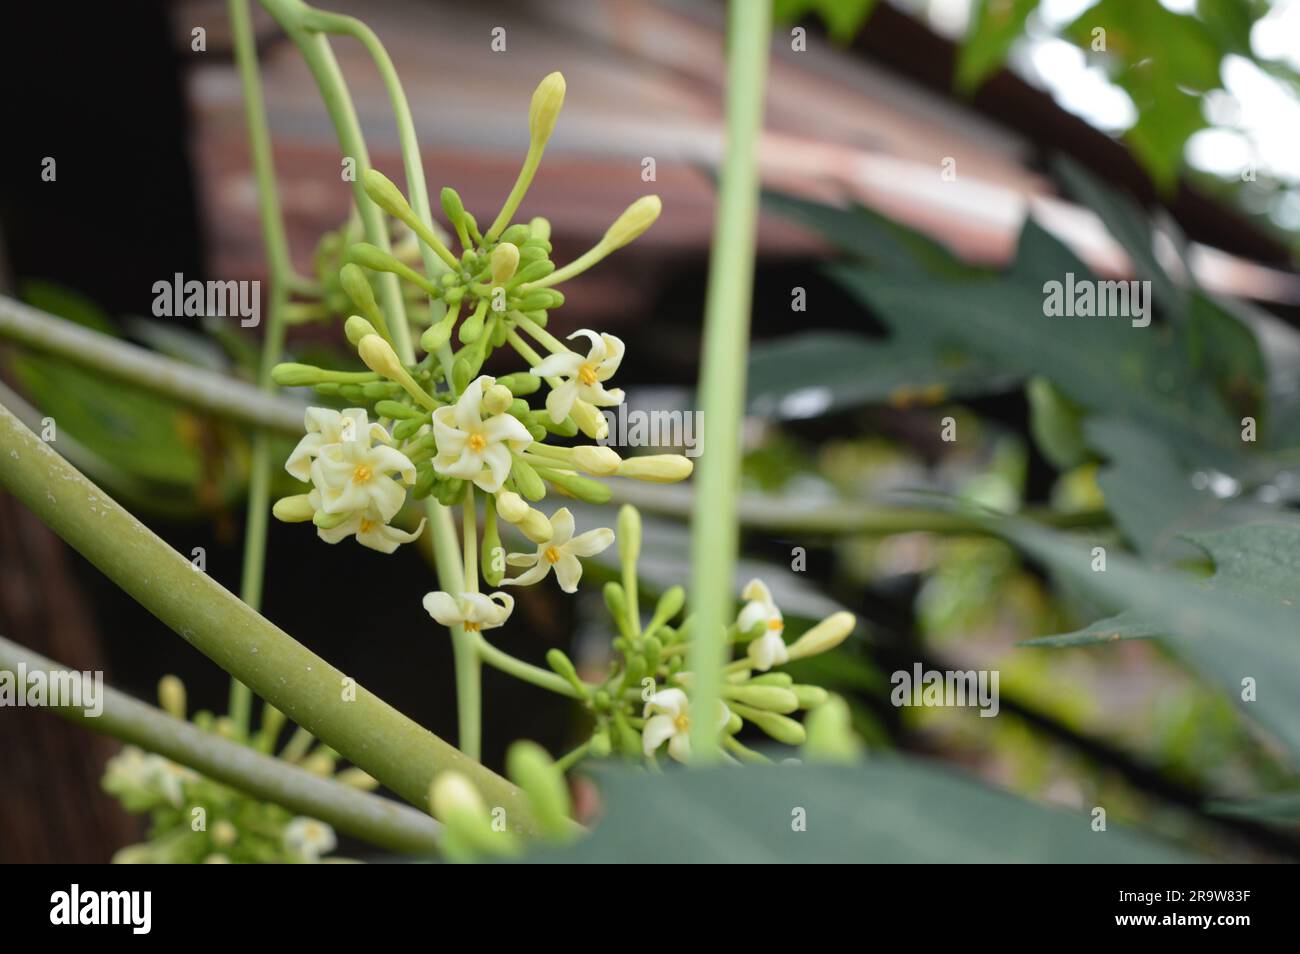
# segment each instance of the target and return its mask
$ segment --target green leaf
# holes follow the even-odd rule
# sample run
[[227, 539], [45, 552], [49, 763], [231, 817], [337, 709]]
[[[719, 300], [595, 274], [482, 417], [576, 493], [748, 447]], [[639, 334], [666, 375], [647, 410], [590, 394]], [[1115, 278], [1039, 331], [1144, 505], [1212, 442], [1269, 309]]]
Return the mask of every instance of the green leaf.
[[882, 343], [861, 335], [841, 332], [811, 332], [754, 344], [750, 351], [748, 377], [748, 408], [753, 415], [782, 419], [803, 419], [868, 403], [888, 403], [897, 406], [1008, 391], [1016, 386], [1017, 378], [956, 348], [940, 351], [916, 336], [898, 336]]
[[[672, 769], [657, 775], [620, 771], [601, 772], [598, 777], [607, 811], [593, 834], [568, 848], [536, 857], [536, 861], [647, 863], [800, 863], [823, 862], [924, 863], [1069, 862], [1160, 863], [1198, 861], [1173, 846], [1113, 823], [1106, 832], [1093, 832], [1087, 815], [1040, 806], [982, 785], [946, 770], [912, 760], [882, 757], [859, 765], [746, 766], [742, 768]], [[799, 817], [806, 819], [806, 830], [796, 830]]]
[[[1121, 607], [1165, 634], [1162, 640], [1211, 682], [1227, 693], [1241, 711], [1273, 733], [1293, 754], [1300, 755], [1300, 611], [1296, 606], [1297, 570], [1300, 566], [1300, 530], [1294, 522], [1250, 526], [1196, 537], [1222, 571], [1209, 581], [1197, 581], [1183, 574], [1153, 569], [1121, 553], [1109, 553], [1105, 572], [1093, 572], [1091, 551], [1068, 537], [1015, 519], [1001, 518], [995, 525], [1008, 540], [1076, 585], [1117, 608]], [[1257, 695], [1243, 700], [1245, 680], [1253, 680]]]
[[1249, 818], [1270, 822], [1293, 824], [1300, 822], [1300, 792], [1289, 792], [1244, 802], [1216, 801], [1207, 805], [1207, 809], [1211, 814]]
[[1018, 645], [1025, 647], [1062, 648], [1122, 640], [1148, 638], [1161, 634], [1158, 627], [1132, 613], [1125, 612], [1093, 623], [1086, 628], [1065, 634], [1052, 635], [1021, 641]]
[[1028, 15], [1037, 8], [1039, 0], [978, 0], [972, 19], [972, 27], [959, 52], [955, 75], [956, 88], [961, 92], [969, 93], [978, 88], [988, 76], [1003, 63], [1012, 44], [1022, 33]]

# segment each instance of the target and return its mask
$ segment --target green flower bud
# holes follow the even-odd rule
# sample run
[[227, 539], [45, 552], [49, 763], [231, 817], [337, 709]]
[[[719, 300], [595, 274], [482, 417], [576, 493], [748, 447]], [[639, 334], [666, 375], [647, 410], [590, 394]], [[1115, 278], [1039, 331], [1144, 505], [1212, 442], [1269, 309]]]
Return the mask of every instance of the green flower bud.
[[367, 335], [376, 335], [377, 331], [371, 322], [358, 315], [352, 315], [346, 319], [344, 326], [345, 336], [354, 347]]
[[493, 384], [488, 387], [483, 397], [483, 406], [490, 414], [495, 415], [505, 413], [512, 405], [514, 398], [509, 389], [499, 384]]
[[508, 288], [540, 280], [555, 270], [555, 263], [543, 258], [528, 263], [513, 274], [508, 283]]
[[642, 531], [641, 519], [638, 509], [625, 503], [619, 510], [616, 525], [616, 536], [621, 565], [625, 567], [634, 567], [639, 557], [641, 547]]
[[464, 229], [464, 221], [465, 211], [461, 198], [456, 190], [450, 187], [443, 187], [440, 196], [441, 206], [449, 221], [458, 232]]
[[627, 617], [627, 606], [625, 593], [621, 584], [611, 580], [604, 585], [603, 594], [605, 604], [611, 616], [622, 625]]
[[549, 242], [551, 234], [551, 226], [548, 220], [542, 217], [534, 217], [529, 223], [531, 239], [545, 242]]
[[788, 745], [801, 745], [805, 741], [806, 733], [803, 725], [787, 716], [774, 712], [755, 709], [746, 710], [744, 717], [774, 739]]
[[315, 515], [315, 508], [311, 506], [308, 495], [302, 494], [279, 499], [273, 506], [273, 514], [278, 520], [288, 523], [298, 523], [312, 520]]
[[588, 744], [588, 754], [592, 757], [598, 759], [608, 758], [612, 750], [612, 745], [608, 728], [602, 726], [594, 732]]
[[531, 501], [539, 501], [546, 496], [545, 484], [533, 466], [519, 456], [515, 454], [512, 466], [511, 475], [520, 493], [527, 499]]
[[382, 315], [374, 295], [373, 289], [362, 268], [354, 263], [350, 262], [343, 265], [339, 271], [339, 283], [345, 293], [362, 314], [373, 323]]
[[588, 503], [599, 504], [607, 503], [612, 498], [612, 492], [609, 487], [597, 481], [571, 473], [547, 469], [543, 469], [539, 472], [546, 480], [571, 496]]
[[586, 698], [588, 690], [579, 677], [573, 663], [565, 653], [558, 649], [552, 649], [547, 652], [545, 659], [548, 665], [555, 673], [563, 678]]
[[566, 85], [563, 75], [557, 71], [547, 75], [539, 84], [532, 97], [529, 114], [530, 150], [543, 150], [552, 133], [562, 108], [566, 91]]
[[803, 756], [810, 760], [837, 762], [856, 762], [863, 750], [863, 744], [852, 728], [852, 716], [847, 702], [840, 696], [830, 695], [827, 701], [810, 712], [806, 719], [806, 741], [803, 748]]
[[328, 373], [317, 367], [304, 364], [292, 363], [281, 363], [274, 366], [272, 370], [272, 379], [275, 384], [282, 387], [309, 386], [322, 383], [322, 378]]
[[848, 611], [840, 611], [823, 620], [807, 631], [786, 649], [790, 661], [815, 655], [834, 648], [844, 641], [856, 626], [856, 617]]
[[405, 197], [393, 182], [377, 170], [368, 168], [362, 175], [363, 189], [375, 204], [392, 216], [404, 222], [416, 218]]
[[435, 353], [449, 341], [455, 322], [456, 316], [455, 312], [450, 312], [438, 322], [425, 329], [420, 338], [420, 346], [426, 353], [431, 354]]
[[425, 290], [430, 296], [438, 296], [441, 292], [440, 287], [415, 270], [400, 261], [390, 254], [369, 243], [356, 243], [350, 247], [348, 255], [352, 261], [373, 271], [393, 273]]
[[611, 251], [625, 246], [645, 232], [659, 217], [662, 207], [661, 201], [657, 195], [649, 195], [641, 198], [632, 203], [607, 230], [601, 243]]
[[643, 648], [647, 669], [651, 672], [656, 671], [662, 659], [662, 651], [663, 647], [661, 642], [656, 636], [650, 635], [643, 638]]
[[792, 687], [798, 700], [800, 709], [814, 709], [824, 704], [828, 699], [830, 694], [822, 687], [811, 685], [796, 685]]
[[509, 748], [506, 758], [507, 775], [528, 797], [540, 829], [552, 838], [565, 839], [573, 834], [575, 827], [572, 821], [572, 803], [564, 776], [544, 749], [531, 741], [518, 741]]
[[520, 245], [531, 237], [529, 226], [522, 224], [515, 224], [506, 229], [500, 236], [500, 244]]
[[628, 724], [621, 711], [616, 710], [613, 714], [615, 729], [619, 750], [623, 756], [631, 760], [638, 760], [642, 758], [642, 746], [640, 733], [634, 728]]
[[544, 288], [528, 291], [520, 297], [516, 306], [521, 312], [526, 312], [539, 309], [544, 310], [560, 307], [564, 302], [564, 296], [558, 291]]
[[158, 687], [158, 695], [160, 707], [174, 718], [182, 720], [186, 719], [187, 705], [187, 698], [186, 689], [182, 681], [177, 676], [169, 674], [161, 678]]
[[535, 393], [540, 387], [541, 379], [536, 376], [526, 372], [518, 372], [498, 378], [497, 383], [509, 389], [513, 395], [518, 397], [525, 396]]
[[536, 424], [525, 424], [526, 428], [532, 438], [535, 442], [541, 442], [545, 440], [547, 433], [544, 427]]
[[750, 680], [752, 684], [759, 685], [777, 686], [783, 688], [789, 689], [793, 687], [794, 683], [793, 678], [790, 674], [782, 672], [768, 672], [754, 677]]
[[382, 417], [401, 420], [414, 418], [427, 419], [428, 415], [415, 408], [397, 401], [384, 399], [375, 404], [375, 412]]
[[738, 686], [723, 686], [724, 698], [732, 699], [754, 708], [781, 713], [790, 713], [799, 709], [799, 702], [795, 693], [789, 689], [774, 686], [749, 684]]
[[410, 418], [399, 421], [392, 429], [392, 436], [399, 441], [403, 441], [411, 437], [423, 426], [427, 423], [427, 418], [420, 418]]
[[313, 386], [317, 394], [325, 396], [335, 396], [341, 394], [341, 384], [333, 382], [324, 382]]

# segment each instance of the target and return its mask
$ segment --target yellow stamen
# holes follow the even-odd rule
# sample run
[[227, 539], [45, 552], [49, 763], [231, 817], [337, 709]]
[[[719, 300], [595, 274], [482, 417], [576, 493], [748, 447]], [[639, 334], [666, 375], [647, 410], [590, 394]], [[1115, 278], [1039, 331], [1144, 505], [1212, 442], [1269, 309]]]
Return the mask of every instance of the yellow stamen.
[[369, 519], [363, 518], [360, 523], [358, 533], [369, 533], [374, 529], [375, 523]]
[[688, 732], [691, 724], [688, 713], [682, 713], [673, 718], [673, 724], [678, 733], [683, 733]]
[[560, 551], [557, 547], [552, 545], [546, 548], [544, 552], [544, 558], [551, 564], [557, 564], [561, 557]]
[[783, 629], [783, 620], [778, 618], [773, 618], [768, 621], [767, 628], [774, 631], [779, 631]]
[[588, 386], [592, 386], [596, 384], [598, 380], [597, 371], [591, 364], [584, 364], [579, 369], [578, 376], [583, 385]]
[[463, 623], [463, 630], [466, 632], [478, 632], [481, 628], [479, 624], [474, 622], [467, 621]]
[[361, 464], [356, 467], [353, 474], [353, 481], [356, 483], [366, 483], [372, 478], [373, 474], [371, 467], [365, 464]]
[[474, 452], [479, 453], [485, 449], [487, 442], [485, 438], [480, 434], [475, 433], [470, 436], [468, 442], [469, 446]]

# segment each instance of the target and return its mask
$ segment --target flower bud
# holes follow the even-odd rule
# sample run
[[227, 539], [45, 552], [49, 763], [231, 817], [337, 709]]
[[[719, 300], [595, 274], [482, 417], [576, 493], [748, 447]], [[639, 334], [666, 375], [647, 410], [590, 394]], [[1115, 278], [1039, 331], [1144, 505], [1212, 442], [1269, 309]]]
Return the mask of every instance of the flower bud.
[[372, 168], [365, 171], [362, 176], [363, 189], [375, 204], [392, 216], [405, 222], [415, 217], [406, 199], [396, 185], [379, 171]]
[[670, 483], [683, 480], [693, 472], [693, 461], [681, 455], [667, 454], [665, 455], [650, 455], [628, 458], [621, 463], [617, 472], [618, 476], [658, 483]]
[[568, 495], [588, 503], [597, 504], [607, 503], [612, 498], [612, 492], [608, 486], [592, 479], [568, 472], [546, 469], [543, 475], [545, 479]]
[[619, 216], [606, 232], [601, 243], [610, 251], [626, 246], [646, 231], [660, 215], [662, 204], [658, 195], [649, 195], [636, 200]]
[[807, 631], [788, 647], [787, 652], [789, 661], [816, 655], [834, 648], [844, 641], [856, 626], [856, 617], [849, 611], [840, 611], [826, 618]]
[[303, 494], [282, 498], [273, 505], [273, 514], [278, 520], [288, 523], [298, 523], [312, 520], [316, 509], [310, 504], [308, 495]]
[[304, 364], [287, 362], [275, 365], [272, 371], [272, 380], [276, 385], [284, 387], [309, 386], [319, 384], [327, 372], [314, 366]]
[[490, 262], [492, 283], [499, 286], [503, 284], [514, 275], [519, 263], [519, 250], [517, 246], [509, 242], [500, 242], [492, 252]]
[[497, 383], [509, 389], [513, 395], [520, 397], [529, 395], [536, 392], [540, 388], [541, 379], [527, 372], [519, 372], [497, 378]]
[[530, 232], [530, 238], [539, 241], [549, 241], [551, 234], [551, 225], [548, 219], [539, 216], [532, 219], [529, 224]]
[[441, 191], [440, 199], [442, 208], [449, 221], [458, 229], [463, 227], [465, 212], [462, 200], [457, 191], [450, 187], [444, 187]]
[[798, 698], [793, 691], [778, 686], [749, 684], [745, 685], [724, 687], [724, 697], [758, 709], [780, 713], [790, 713], [799, 709]]
[[769, 711], [759, 710], [746, 710], [745, 718], [775, 740], [788, 745], [802, 745], [806, 738], [806, 733], [802, 724], [784, 715]]
[[421, 348], [427, 353], [431, 354], [436, 352], [449, 341], [456, 315], [450, 311], [442, 320], [432, 325], [423, 332], [420, 339]]
[[829, 698], [829, 693], [823, 688], [817, 685], [793, 685], [792, 690], [796, 696], [801, 709], [814, 709], [824, 704]]
[[610, 448], [596, 445], [584, 445], [573, 448], [572, 461], [582, 472], [596, 476], [607, 476], [615, 473], [622, 461], [618, 454]]
[[542, 747], [530, 741], [518, 741], [509, 748], [506, 758], [507, 775], [528, 797], [539, 826], [545, 834], [562, 839], [574, 831], [571, 820], [572, 804], [563, 774]]
[[496, 495], [496, 511], [503, 519], [512, 524], [518, 524], [526, 517], [531, 509], [523, 498], [518, 494], [511, 491], [502, 491]]
[[625, 503], [620, 509], [617, 517], [616, 534], [621, 565], [625, 568], [634, 568], [640, 554], [642, 535], [642, 527], [640, 513], [636, 508]]
[[823, 761], [850, 762], [855, 760], [862, 752], [862, 742], [853, 731], [851, 714], [848, 704], [841, 696], [831, 695], [827, 701], [810, 712], [805, 721], [806, 739], [803, 750], [804, 757]]
[[563, 104], [566, 90], [566, 85], [563, 75], [557, 71], [548, 75], [540, 82], [533, 95], [529, 111], [530, 148], [539, 150], [544, 148], [553, 131]]
[[539, 544], [550, 540], [553, 535], [553, 530], [550, 522], [544, 513], [534, 508], [530, 508], [527, 514], [518, 524], [520, 531], [533, 542]]
[[607, 419], [592, 405], [583, 399], [577, 399], [571, 408], [570, 415], [580, 431], [588, 437], [594, 440], [602, 440], [608, 437], [609, 428]]
[[402, 380], [407, 374], [391, 345], [377, 334], [370, 334], [361, 338], [357, 346], [359, 356], [365, 365], [373, 371], [392, 380]]
[[368, 320], [358, 315], [352, 315], [345, 321], [344, 330], [348, 341], [355, 346], [367, 335], [377, 335], [376, 329]]
[[361, 267], [355, 263], [349, 262], [342, 266], [339, 272], [340, 285], [351, 301], [366, 315], [370, 315], [379, 309], [374, 297], [373, 290]]
[[482, 406], [490, 415], [496, 415], [504, 413], [511, 405], [514, 399], [513, 395], [508, 388], [498, 384], [492, 384], [486, 390], [483, 397]]
[[186, 718], [187, 702], [186, 690], [183, 683], [177, 676], [169, 674], [161, 678], [158, 687], [158, 697], [161, 708], [174, 718], [183, 720]]

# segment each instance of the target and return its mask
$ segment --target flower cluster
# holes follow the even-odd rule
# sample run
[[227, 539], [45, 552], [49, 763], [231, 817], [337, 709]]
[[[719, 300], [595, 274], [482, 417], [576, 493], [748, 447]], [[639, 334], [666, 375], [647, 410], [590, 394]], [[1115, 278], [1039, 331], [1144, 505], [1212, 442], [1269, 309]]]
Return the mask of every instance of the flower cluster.
[[[282, 386], [312, 386], [320, 393], [365, 406], [307, 411], [306, 433], [285, 464], [289, 473], [312, 489], [277, 501], [273, 512], [281, 521], [314, 523], [320, 538], [332, 544], [353, 536], [364, 546], [387, 553], [417, 538], [423, 527], [394, 526], [408, 497], [461, 505], [465, 517], [466, 591], [429, 593], [423, 604], [440, 624], [476, 631], [504, 624], [515, 602], [506, 592], [480, 593], [479, 578], [490, 587], [537, 584], [553, 571], [562, 590], [574, 592], [582, 573], [581, 560], [610, 546], [614, 534], [604, 528], [578, 534], [568, 508], [545, 512], [535, 506], [552, 492], [592, 503], [606, 503], [612, 492], [598, 478], [618, 476], [662, 482], [682, 480], [693, 470], [688, 457], [650, 454], [626, 460], [609, 447], [570, 439], [604, 440], [609, 427], [600, 410], [623, 402], [623, 391], [610, 385], [624, 357], [624, 343], [613, 335], [582, 328], [562, 342], [546, 330], [551, 311], [565, 301], [557, 287], [644, 233], [658, 217], [661, 202], [654, 195], [638, 199], [614, 222], [594, 248], [560, 268], [551, 259], [550, 225], [544, 218], [512, 222], [535, 173], [564, 101], [565, 79], [554, 72], [538, 85], [529, 111], [530, 147], [516, 184], [494, 221], [483, 229], [452, 188], [440, 196], [450, 232], [418, 216], [396, 185], [376, 170], [365, 171], [362, 184], [369, 199], [406, 232], [393, 250], [358, 241], [355, 221], [329, 237], [317, 256], [319, 266], [336, 270], [323, 291], [331, 307], [344, 301], [350, 312], [343, 329], [367, 371], [334, 371], [294, 362], [278, 365], [273, 378]], [[511, 350], [526, 369], [497, 377], [480, 372], [496, 349]], [[533, 553], [504, 553], [498, 522], [503, 521], [537, 547]], [[395, 274], [403, 305], [381, 307], [376, 288], [391, 287]], [[429, 303], [424, 311], [406, 307], [411, 289]], [[528, 398], [545, 388], [543, 407], [533, 407]], [[417, 360], [409, 344], [416, 339], [425, 356]], [[452, 234], [460, 244], [459, 256], [447, 246]], [[524, 569], [506, 579], [508, 566]]]
[[[152, 822], [145, 842], [123, 848], [112, 859], [116, 863], [314, 863], [326, 860], [338, 842], [331, 826], [312, 818], [297, 816], [279, 806], [244, 794], [163, 757], [128, 745], [108, 762], [101, 784], [132, 814], [147, 814]], [[311, 737], [299, 731], [279, 756], [309, 771], [369, 791], [378, 784], [358, 768], [347, 768], [336, 773], [336, 755], [323, 745], [311, 750]], [[270, 709], [258, 739], [236, 739], [230, 720], [196, 712], [193, 722], [208, 731], [270, 751], [284, 718]], [[185, 688], [175, 676], [164, 677], [159, 686], [160, 703], [172, 716], [185, 718]]]

